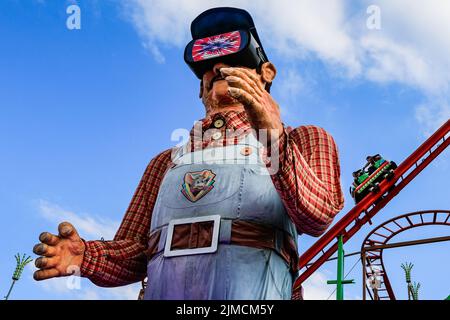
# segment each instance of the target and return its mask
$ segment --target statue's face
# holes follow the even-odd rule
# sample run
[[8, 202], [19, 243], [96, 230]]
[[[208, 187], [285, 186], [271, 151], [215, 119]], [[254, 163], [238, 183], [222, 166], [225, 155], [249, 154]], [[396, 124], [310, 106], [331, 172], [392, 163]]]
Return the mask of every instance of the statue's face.
[[[230, 96], [228, 92], [229, 87], [227, 82], [220, 73], [220, 69], [226, 67], [230, 67], [229, 65], [222, 63], [216, 63], [212, 69], [207, 71], [203, 76], [201, 86], [200, 96], [202, 100], [205, 105], [212, 105], [216, 106], [225, 105], [229, 105], [238, 103], [237, 100]], [[246, 69], [250, 70], [256, 74], [256, 70], [247, 68]]]
[[228, 93], [228, 85], [220, 73], [220, 69], [224, 67], [228, 67], [228, 65], [221, 63], [216, 63], [214, 67], [206, 72], [203, 76], [201, 86], [201, 96], [202, 100], [205, 105], [211, 105], [230, 104], [234, 102], [234, 100]]

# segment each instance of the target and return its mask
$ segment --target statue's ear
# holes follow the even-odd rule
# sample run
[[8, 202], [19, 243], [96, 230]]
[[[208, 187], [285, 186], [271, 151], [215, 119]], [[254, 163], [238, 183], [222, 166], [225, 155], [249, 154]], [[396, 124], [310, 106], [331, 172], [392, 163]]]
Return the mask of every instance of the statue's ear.
[[202, 98], [203, 94], [203, 80], [201, 80], [200, 83], [199, 98]]
[[267, 83], [272, 83], [276, 75], [277, 71], [275, 66], [270, 62], [265, 62], [261, 67], [261, 76], [263, 81]]

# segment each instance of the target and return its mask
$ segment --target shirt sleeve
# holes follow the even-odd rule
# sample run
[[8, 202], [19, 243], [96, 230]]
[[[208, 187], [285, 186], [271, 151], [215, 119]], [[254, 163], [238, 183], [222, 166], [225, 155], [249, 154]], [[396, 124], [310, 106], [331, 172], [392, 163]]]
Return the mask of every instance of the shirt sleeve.
[[81, 267], [81, 276], [89, 278], [94, 283], [99, 286], [106, 287], [111, 287], [120, 286], [136, 282], [144, 279], [146, 275], [146, 268], [147, 260], [145, 252], [148, 246], [148, 235], [150, 228], [151, 216], [156, 200], [160, 185], [171, 159], [171, 153], [168, 149], [154, 158], [147, 167], [130, 203], [120, 226], [113, 241], [85, 241], [86, 249], [83, 261]]
[[286, 128], [274, 148], [279, 148], [279, 169], [271, 176], [274, 184], [286, 208], [288, 214], [296, 226], [298, 232], [318, 236], [325, 232], [335, 216], [343, 208], [344, 200], [340, 182], [340, 167], [337, 148], [333, 138], [322, 128], [315, 126], [302, 126], [288, 132]]

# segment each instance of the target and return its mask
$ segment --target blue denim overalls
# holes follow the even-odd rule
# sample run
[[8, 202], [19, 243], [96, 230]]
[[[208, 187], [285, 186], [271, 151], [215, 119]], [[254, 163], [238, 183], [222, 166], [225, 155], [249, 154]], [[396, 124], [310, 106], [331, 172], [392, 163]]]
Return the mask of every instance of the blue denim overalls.
[[[270, 225], [280, 233], [287, 232], [294, 238], [297, 246], [297, 235], [295, 227], [288, 216], [258, 151], [262, 147], [252, 133], [239, 140], [237, 145], [206, 149], [189, 153], [186, 147], [179, 148], [172, 160], [175, 164], [166, 174], [162, 182], [152, 216], [150, 234], [161, 228], [158, 252], [148, 263], [148, 281], [144, 299], [214, 299], [218, 300], [239, 299], [290, 299], [294, 275], [287, 264], [275, 250], [271, 250], [230, 244], [231, 224], [234, 219], [238, 219]], [[214, 220], [218, 232], [217, 251], [190, 255], [187, 249], [186, 255], [169, 256], [173, 253], [166, 245], [170, 238], [170, 222], [177, 224], [178, 218], [181, 224], [200, 218]], [[184, 178], [192, 172], [206, 172], [203, 182], [210, 186], [205, 188], [206, 192], [198, 199], [192, 198], [192, 193], [183, 185], [190, 182]]]

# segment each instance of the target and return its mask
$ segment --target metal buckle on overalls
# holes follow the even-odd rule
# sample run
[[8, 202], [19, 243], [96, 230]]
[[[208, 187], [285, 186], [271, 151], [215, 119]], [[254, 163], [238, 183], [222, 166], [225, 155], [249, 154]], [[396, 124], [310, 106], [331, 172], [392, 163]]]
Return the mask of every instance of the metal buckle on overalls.
[[[211, 215], [209, 216], [197, 217], [193, 218], [175, 219], [170, 221], [168, 225], [166, 241], [165, 244], [164, 257], [169, 257], [200, 254], [211, 253], [216, 252], [218, 247], [220, 224], [221, 219], [220, 215]], [[173, 238], [174, 228], [177, 225], [189, 224], [203, 222], [207, 222], [210, 221], [214, 222], [212, 235], [211, 246], [191, 249], [179, 249], [173, 250], [171, 249], [172, 243]]]

